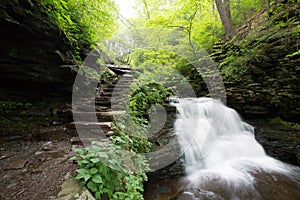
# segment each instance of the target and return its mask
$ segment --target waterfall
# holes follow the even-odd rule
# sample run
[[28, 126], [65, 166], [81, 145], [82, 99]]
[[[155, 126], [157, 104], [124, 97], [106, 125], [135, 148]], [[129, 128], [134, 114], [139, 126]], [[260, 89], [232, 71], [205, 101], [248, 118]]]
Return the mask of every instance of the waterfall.
[[[300, 172], [299, 168], [283, 163], [266, 155], [262, 146], [255, 140], [254, 133], [254, 127], [242, 121], [237, 112], [234, 110], [225, 106], [217, 100], [209, 98], [188, 98], [184, 99], [179, 99], [176, 103], [172, 103], [177, 107], [178, 115], [175, 125], [175, 129], [182, 152], [184, 153], [186, 174], [192, 189], [186, 191], [187, 194], [193, 197], [192, 199], [256, 199], [274, 199], [271, 194], [267, 194], [270, 198], [264, 196], [266, 192], [273, 192], [275, 199], [300, 199]], [[285, 186], [290, 186], [286, 189], [283, 189]], [[200, 188], [195, 191], [195, 187]]]

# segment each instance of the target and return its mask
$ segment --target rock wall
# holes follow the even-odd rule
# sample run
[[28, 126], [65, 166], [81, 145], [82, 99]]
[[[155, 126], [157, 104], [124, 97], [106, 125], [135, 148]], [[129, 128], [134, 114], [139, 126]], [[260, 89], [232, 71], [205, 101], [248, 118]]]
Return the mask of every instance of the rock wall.
[[[220, 65], [229, 57], [233, 57], [232, 62], [227, 62], [223, 69], [231, 65], [237, 69], [231, 76], [239, 76], [239, 80], [233, 80], [225, 79], [225, 86], [228, 105], [236, 109], [246, 118], [262, 118], [279, 116], [286, 120], [299, 122], [300, 114], [300, 54], [299, 50], [300, 42], [300, 36], [299, 32], [300, 28], [300, 3], [290, 3], [284, 2], [271, 13], [258, 13], [257, 16], [253, 17], [244, 24], [248, 24], [248, 35], [237, 34], [236, 40], [217, 47], [217, 54], [212, 55]], [[246, 73], [237, 74], [244, 69]]]
[[[231, 75], [240, 76], [238, 80], [231, 80], [227, 77], [224, 81], [228, 106], [235, 109], [247, 120], [256, 127], [256, 138], [263, 146], [268, 154], [276, 158], [289, 163], [300, 166], [300, 130], [298, 125], [300, 117], [300, 33], [300, 3], [290, 4], [283, 4], [269, 16], [268, 21], [265, 14], [259, 12], [259, 17], [264, 17], [265, 19], [256, 19], [256, 22], [246, 22], [257, 25], [239, 40], [232, 41], [225, 44], [220, 44], [216, 46], [212, 55], [216, 62], [220, 64], [220, 68], [224, 71], [226, 67], [235, 66], [237, 74], [241, 70], [246, 69], [244, 73]], [[270, 123], [276, 117], [280, 123], [275, 125]], [[228, 59], [233, 62], [228, 62], [222, 67], [222, 63]]]
[[67, 97], [71, 94], [72, 86], [76, 73], [72, 71], [70, 67], [76, 67], [74, 57], [72, 53], [74, 48], [61, 30], [51, 23], [47, 15], [40, 10], [36, 1], [1, 0], [0, 5], [0, 23], [1, 27], [0, 34], [0, 99], [5, 100], [14, 97], [27, 98], [56, 97], [54, 96]]
[[[300, 66], [300, 57], [298, 56], [288, 57], [288, 55], [296, 51], [300, 42], [300, 38], [291, 38], [288, 36], [280, 36], [279, 34], [278, 38], [267, 38], [265, 41], [259, 41], [265, 50], [264, 54], [259, 55], [258, 61], [255, 61], [248, 66], [248, 70], [242, 77], [242, 81], [238, 82], [225, 82], [227, 101], [229, 106], [231, 106], [236, 109], [246, 118], [260, 118], [281, 116], [283, 118], [290, 121], [299, 121], [300, 115]], [[254, 45], [259, 45], [258, 43]]]

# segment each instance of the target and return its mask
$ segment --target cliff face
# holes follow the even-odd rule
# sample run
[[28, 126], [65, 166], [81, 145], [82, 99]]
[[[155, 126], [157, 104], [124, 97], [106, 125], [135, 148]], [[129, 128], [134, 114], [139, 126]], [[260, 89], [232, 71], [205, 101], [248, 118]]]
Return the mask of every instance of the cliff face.
[[2, 0], [0, 3], [0, 24], [1, 28], [0, 33], [0, 99], [5, 100], [12, 98], [34, 98], [63, 97], [67, 97], [71, 94], [72, 86], [76, 73], [71, 71], [70, 66], [75, 66], [72, 53], [73, 49], [72, 45], [67, 39], [62, 31], [50, 22], [46, 14], [42, 12], [35, 1]]
[[224, 74], [228, 73], [231, 75], [226, 77], [224, 81], [227, 100], [227, 104], [238, 111], [243, 117], [256, 127], [256, 138], [262, 144], [269, 155], [292, 164], [300, 165], [300, 130], [299, 126], [300, 112], [300, 11], [300, 3], [287, 3], [281, 5], [273, 14], [261, 13], [247, 22], [238, 34], [236, 40], [215, 47], [212, 57], [216, 60]]
[[245, 23], [245, 24], [239, 31], [235, 41], [228, 42], [227, 44], [216, 46], [212, 55], [225, 75], [224, 85], [225, 83], [227, 101], [228, 105], [236, 109], [246, 118], [262, 118], [279, 116], [289, 121], [297, 121], [300, 116], [300, 72], [300, 54], [299, 50], [300, 40], [300, 3], [293, 4], [284, 4], [272, 14], [264, 13], [260, 13]]
[[288, 34], [293, 34], [288, 30], [276, 34], [271, 32], [264, 36], [267, 37], [260, 42], [261, 37], [253, 41], [254, 43], [249, 48], [257, 49], [262, 52], [253, 52], [258, 54], [256, 60], [251, 60], [248, 64], [248, 69], [245, 74], [242, 75], [242, 80], [237, 83], [235, 82], [229, 82], [225, 83], [226, 87], [226, 94], [229, 105], [240, 111], [241, 114], [247, 118], [257, 118], [274, 117], [279, 116], [289, 121], [297, 121], [300, 117], [300, 75], [300, 56], [289, 56], [296, 52], [300, 43], [300, 38], [293, 37]]

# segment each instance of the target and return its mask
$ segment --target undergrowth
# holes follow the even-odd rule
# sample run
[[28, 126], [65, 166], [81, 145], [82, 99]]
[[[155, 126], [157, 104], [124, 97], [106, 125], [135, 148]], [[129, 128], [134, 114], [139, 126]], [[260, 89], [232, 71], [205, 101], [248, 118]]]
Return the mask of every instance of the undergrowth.
[[142, 192], [143, 194], [143, 181], [147, 181], [147, 177], [145, 171], [148, 170], [148, 166], [143, 156], [137, 154], [131, 150], [125, 150], [121, 147], [110, 142], [94, 142], [91, 148], [83, 148], [74, 150], [77, 154], [70, 159], [76, 160], [80, 168], [77, 170], [77, 174], [75, 178], [80, 180], [80, 184], [86, 186], [93, 194], [96, 199], [111, 200], [111, 199], [116, 200], [122, 199], [135, 200], [143, 199]]
[[76, 154], [72, 159], [77, 161], [79, 167], [75, 178], [80, 180], [80, 184], [85, 186], [92, 192], [96, 199], [121, 199], [136, 200], [143, 199], [143, 182], [147, 180], [146, 171], [150, 170], [146, 160], [141, 154], [149, 152], [152, 144], [149, 142], [146, 134], [148, 129], [148, 120], [147, 113], [151, 105], [162, 103], [168, 94], [168, 89], [159, 84], [151, 82], [141, 84], [133, 85], [129, 106], [127, 108], [127, 112], [130, 116], [126, 115], [119, 118], [113, 125], [115, 135], [108, 138], [108, 140], [97, 142], [93, 142], [91, 147], [87, 148], [75, 149]]

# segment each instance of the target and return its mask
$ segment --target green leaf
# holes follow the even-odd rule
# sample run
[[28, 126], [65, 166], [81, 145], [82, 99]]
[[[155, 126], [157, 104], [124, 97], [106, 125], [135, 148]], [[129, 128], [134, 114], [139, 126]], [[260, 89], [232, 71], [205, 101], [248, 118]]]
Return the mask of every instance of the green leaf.
[[89, 180], [91, 177], [91, 175], [89, 174], [85, 174], [83, 177], [85, 181]]
[[78, 158], [78, 156], [77, 157], [76, 155], [72, 157], [68, 160], [77, 160]]
[[103, 183], [102, 177], [100, 175], [96, 175], [92, 177], [92, 181], [96, 183]]
[[108, 155], [106, 153], [102, 152], [98, 152], [97, 155], [99, 157], [104, 158], [108, 158]]
[[87, 188], [91, 190], [92, 192], [96, 192], [97, 190], [97, 184], [95, 182], [91, 181], [89, 181], [87, 185]]
[[111, 190], [106, 189], [108, 188], [103, 188], [102, 192], [105, 193], [107, 193]]
[[74, 153], [75, 152], [81, 155], [85, 152], [85, 150], [81, 148], [77, 148], [79, 149], [74, 149]]
[[90, 162], [97, 163], [101, 161], [97, 158], [93, 158], [89, 160], [92, 161]]
[[82, 163], [87, 164], [90, 162], [87, 160], [82, 160]]
[[95, 194], [95, 198], [98, 199], [100, 199], [101, 195], [101, 194], [98, 190]]
[[77, 172], [79, 174], [85, 174], [89, 172], [87, 169], [78, 169]]
[[97, 168], [93, 168], [91, 169], [90, 170], [90, 174], [95, 174], [99, 171], [98, 170]]

